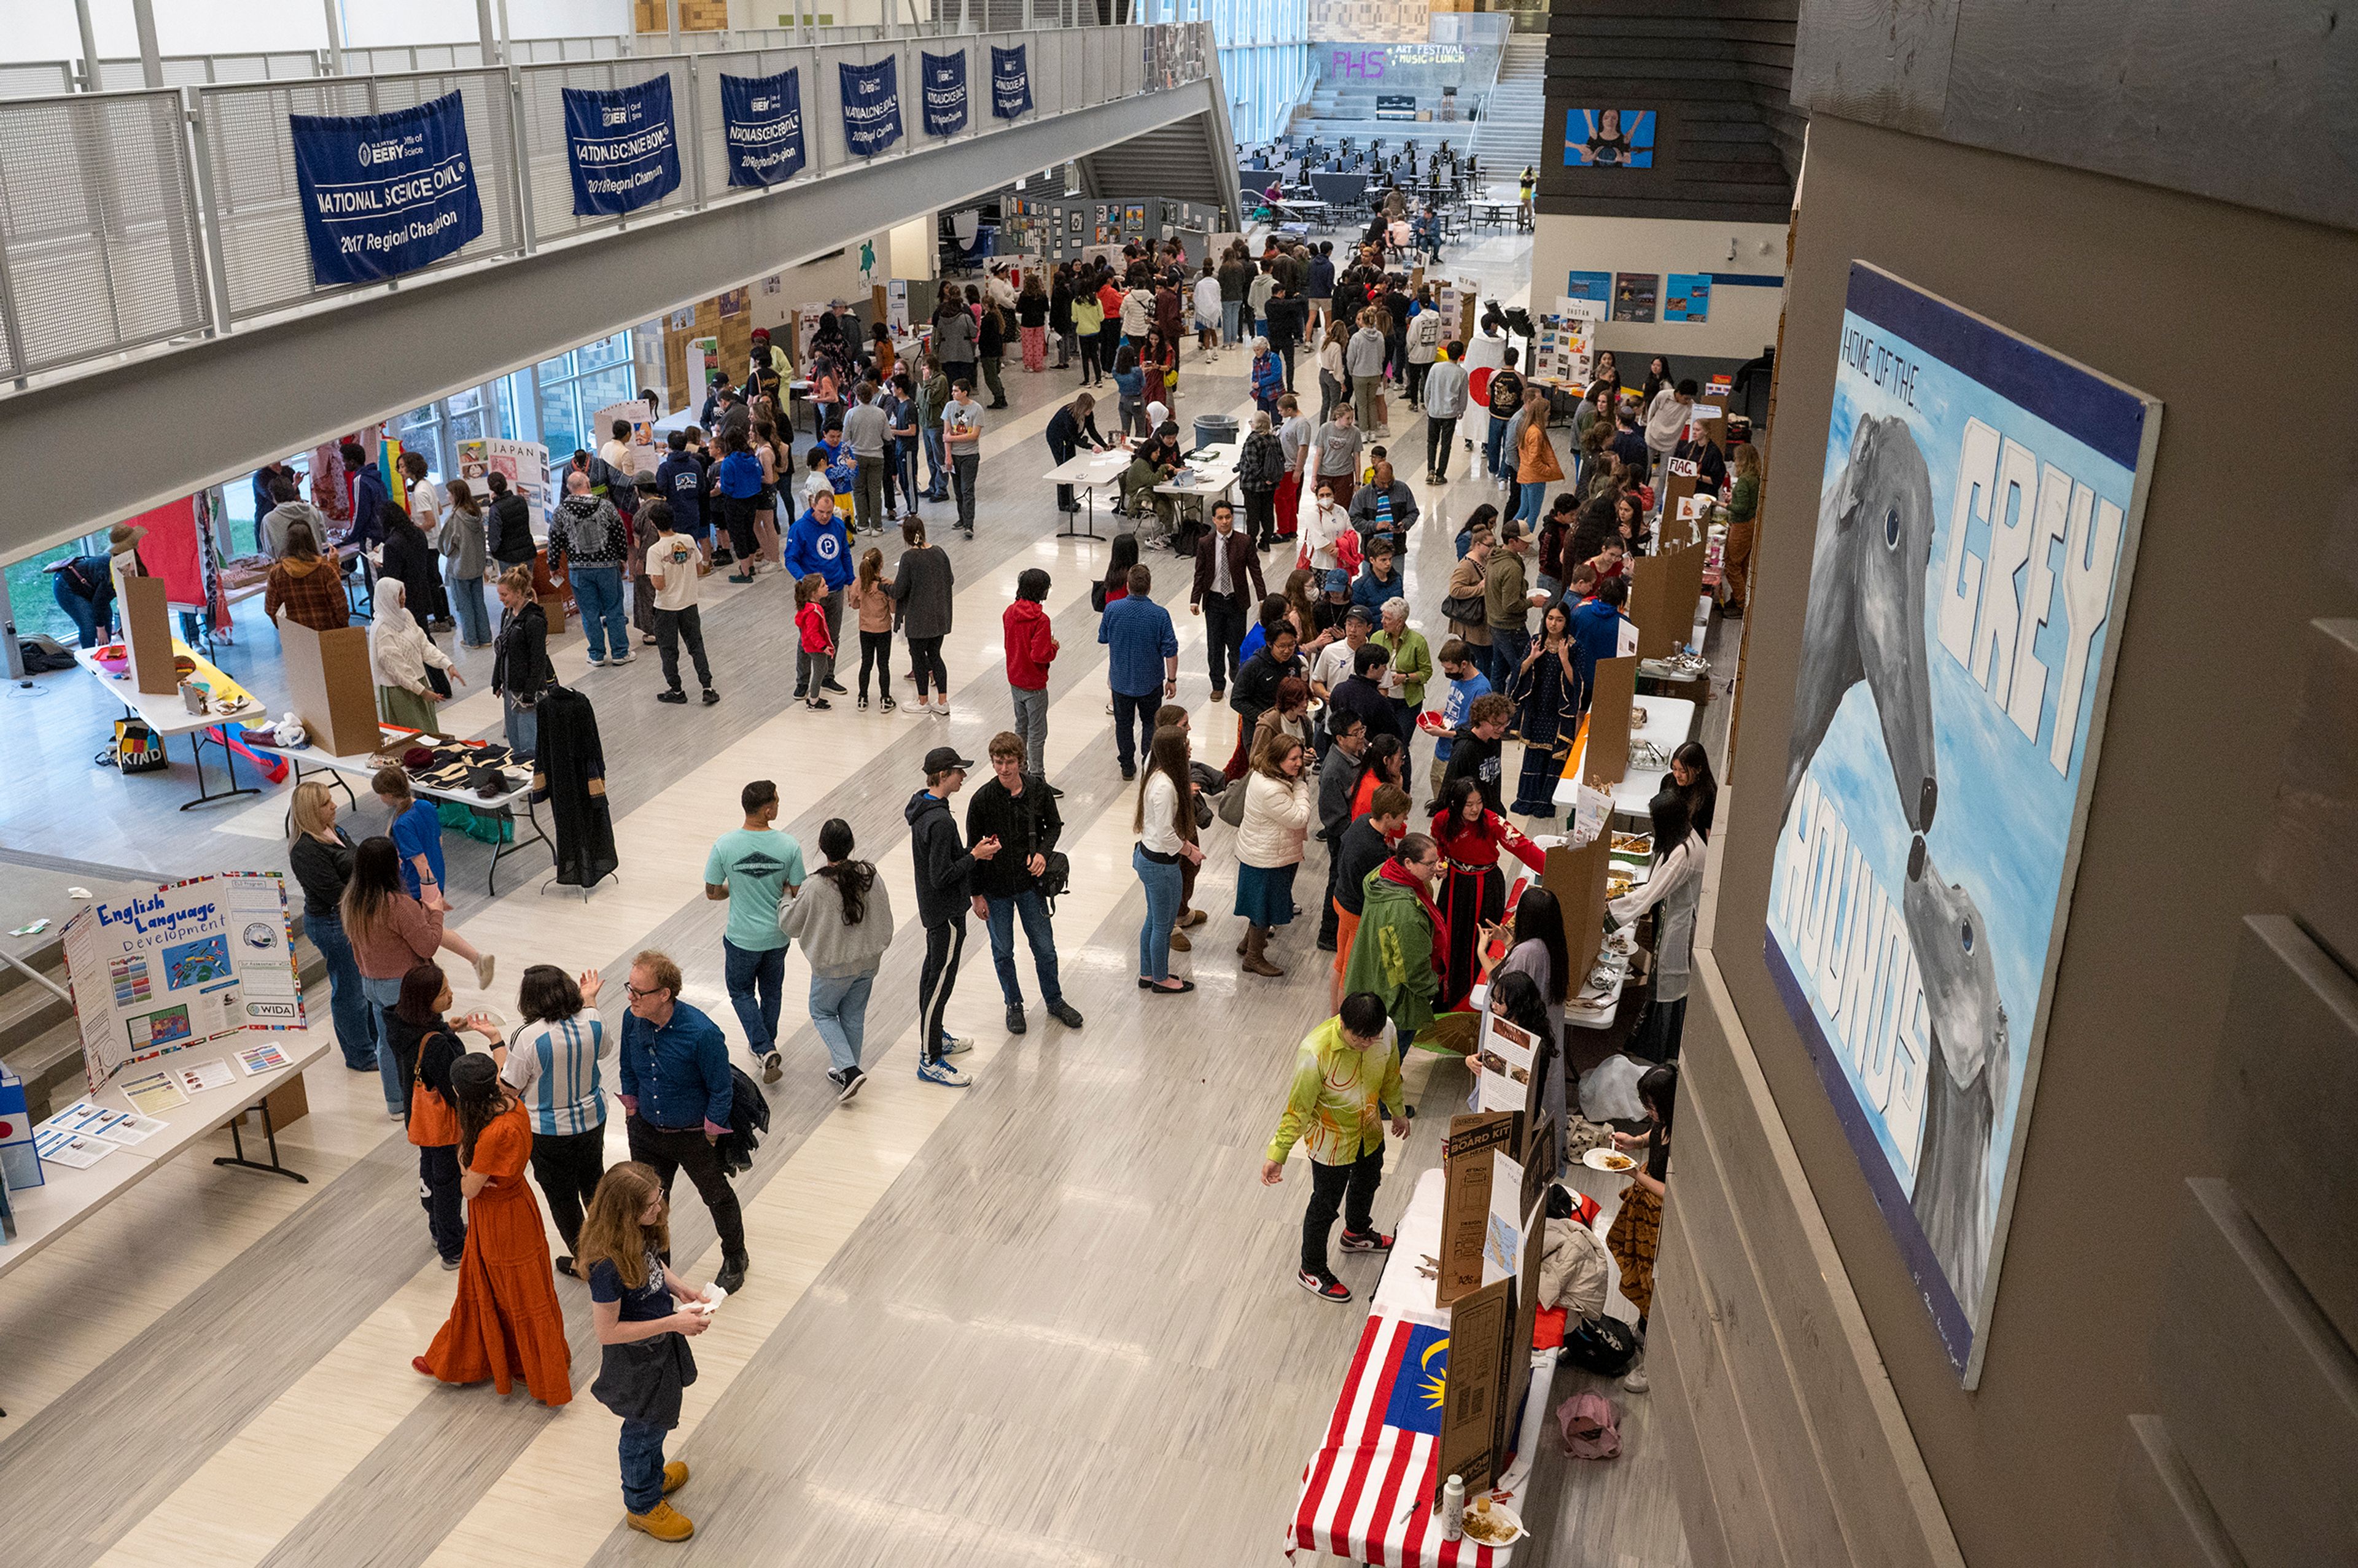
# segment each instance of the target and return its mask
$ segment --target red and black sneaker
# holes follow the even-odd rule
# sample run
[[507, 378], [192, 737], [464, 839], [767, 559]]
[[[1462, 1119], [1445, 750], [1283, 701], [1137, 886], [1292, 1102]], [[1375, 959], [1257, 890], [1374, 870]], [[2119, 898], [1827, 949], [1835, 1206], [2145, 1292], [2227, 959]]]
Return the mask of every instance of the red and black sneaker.
[[1314, 1273], [1306, 1270], [1297, 1271], [1297, 1281], [1303, 1288], [1327, 1301], [1340, 1303], [1351, 1301], [1350, 1290], [1330, 1272]]
[[1394, 1236], [1378, 1232], [1356, 1233], [1346, 1228], [1341, 1234], [1339, 1245], [1341, 1250], [1353, 1253], [1379, 1253], [1389, 1252], [1394, 1245]]

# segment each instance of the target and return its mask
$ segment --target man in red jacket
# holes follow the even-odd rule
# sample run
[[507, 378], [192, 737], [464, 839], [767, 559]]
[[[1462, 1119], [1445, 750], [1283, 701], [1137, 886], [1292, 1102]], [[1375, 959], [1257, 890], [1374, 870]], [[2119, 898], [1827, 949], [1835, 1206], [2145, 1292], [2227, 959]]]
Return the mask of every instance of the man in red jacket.
[[1015, 731], [1023, 739], [1029, 772], [1044, 779], [1044, 749], [1048, 704], [1047, 686], [1050, 666], [1060, 648], [1042, 603], [1050, 589], [1050, 575], [1035, 567], [1019, 574], [1015, 599], [1002, 614], [1004, 658], [1013, 699]]
[[1249, 622], [1249, 610], [1268, 596], [1258, 557], [1250, 540], [1235, 529], [1233, 506], [1225, 499], [1213, 503], [1213, 530], [1198, 543], [1191, 600], [1191, 611], [1206, 617], [1207, 656], [1214, 700], [1219, 701], [1240, 666], [1240, 645]]

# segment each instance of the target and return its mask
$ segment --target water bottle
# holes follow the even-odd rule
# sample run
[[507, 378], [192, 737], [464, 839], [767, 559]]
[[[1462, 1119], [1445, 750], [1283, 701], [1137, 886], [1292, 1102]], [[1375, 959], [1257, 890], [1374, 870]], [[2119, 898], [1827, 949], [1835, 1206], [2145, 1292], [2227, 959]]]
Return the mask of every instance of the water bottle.
[[1453, 1541], [1462, 1539], [1464, 1532], [1465, 1488], [1461, 1476], [1454, 1474], [1447, 1477], [1442, 1498], [1442, 1528], [1444, 1540]]

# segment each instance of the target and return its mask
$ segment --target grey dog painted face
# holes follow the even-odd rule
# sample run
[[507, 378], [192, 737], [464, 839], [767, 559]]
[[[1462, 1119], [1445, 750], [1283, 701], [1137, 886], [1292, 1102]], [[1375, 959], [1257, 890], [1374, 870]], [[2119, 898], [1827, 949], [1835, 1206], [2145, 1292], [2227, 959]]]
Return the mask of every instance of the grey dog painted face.
[[1943, 881], [1920, 836], [1913, 838], [1903, 900], [1903, 915], [1920, 975], [1934, 1050], [1927, 1069], [1926, 1111], [1911, 1206], [1960, 1302], [1974, 1303], [1981, 1293], [1992, 1220], [1986, 1176], [1992, 1130], [2006, 1094], [2009, 1070], [2007, 1019], [1997, 990], [1989, 937], [1981, 912], [1964, 887]]
[[1924, 601], [1934, 522], [1926, 460], [1903, 419], [1862, 416], [1844, 470], [1822, 504], [1812, 568], [1784, 804], [1786, 813], [1848, 689], [1864, 679], [1873, 696], [1901, 808], [1917, 833], [1929, 830], [1938, 803]]

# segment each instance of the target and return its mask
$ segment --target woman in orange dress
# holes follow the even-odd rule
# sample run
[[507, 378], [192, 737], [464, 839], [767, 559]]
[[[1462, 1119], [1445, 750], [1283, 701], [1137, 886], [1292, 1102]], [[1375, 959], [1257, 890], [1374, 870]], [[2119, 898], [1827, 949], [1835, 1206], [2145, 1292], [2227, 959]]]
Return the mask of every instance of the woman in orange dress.
[[453, 1385], [491, 1380], [502, 1394], [509, 1393], [519, 1372], [531, 1396], [554, 1408], [570, 1401], [569, 1350], [538, 1203], [525, 1179], [533, 1137], [524, 1105], [503, 1083], [490, 1055], [471, 1053], [451, 1065], [449, 1077], [458, 1103], [462, 1192], [469, 1202], [469, 1221], [453, 1309], [426, 1354], [412, 1360], [416, 1370]]

